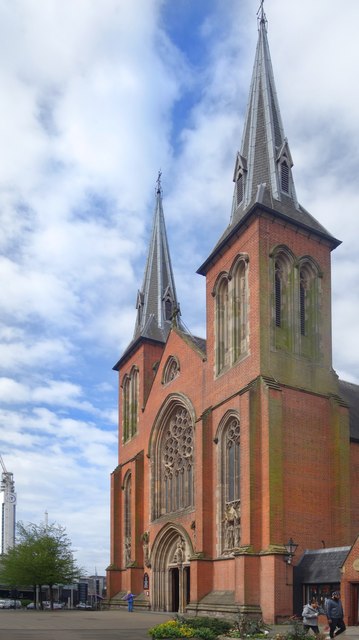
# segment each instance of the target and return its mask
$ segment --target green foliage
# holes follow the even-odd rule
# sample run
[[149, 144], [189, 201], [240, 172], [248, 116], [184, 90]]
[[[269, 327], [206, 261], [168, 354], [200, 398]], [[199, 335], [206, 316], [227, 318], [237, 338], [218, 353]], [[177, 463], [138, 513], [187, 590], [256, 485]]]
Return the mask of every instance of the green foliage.
[[196, 630], [204, 627], [210, 629], [215, 635], [219, 635], [228, 633], [233, 626], [232, 622], [225, 619], [205, 616], [191, 617], [186, 618], [182, 616], [177, 616], [177, 619], [181, 622], [187, 624]]
[[148, 633], [152, 636], [153, 640], [158, 640], [170, 638], [193, 638], [194, 634], [194, 630], [186, 624], [182, 624], [179, 620], [170, 620], [170, 621], [157, 625], [149, 630]]
[[218, 634], [208, 627], [202, 626], [204, 627], [198, 627], [198, 628], [194, 630], [194, 638], [204, 640], [216, 640]]
[[208, 617], [186, 618], [182, 616], [177, 616], [176, 619], [158, 625], [150, 629], [149, 633], [154, 640], [178, 638], [192, 638], [198, 640], [215, 640], [219, 634], [228, 631], [232, 624], [227, 621]]
[[[301, 619], [297, 618], [291, 618], [290, 623], [290, 629], [285, 632], [279, 632], [274, 636], [273, 640], [308, 640], [314, 637], [311, 631], [304, 629], [304, 627]], [[316, 640], [325, 640], [326, 634], [320, 633], [315, 636]]]
[[22, 607], [27, 607], [27, 605], [31, 603], [32, 602], [33, 602], [32, 600], [28, 599], [21, 599], [21, 603]]
[[247, 615], [239, 614], [233, 626], [233, 630], [230, 634], [230, 637], [238, 638], [251, 637], [256, 638], [265, 637], [267, 632], [270, 630], [270, 627], [264, 623], [263, 619], [258, 619], [252, 618]]
[[14, 548], [10, 549], [6, 555], [2, 556], [0, 567], [0, 583], [11, 587], [24, 586], [49, 585], [51, 590], [52, 585], [60, 583], [71, 583], [81, 572], [74, 559], [70, 541], [64, 528], [55, 524], [47, 525], [43, 524], [37, 525], [31, 523], [26, 526], [20, 521], [17, 526], [17, 542]]

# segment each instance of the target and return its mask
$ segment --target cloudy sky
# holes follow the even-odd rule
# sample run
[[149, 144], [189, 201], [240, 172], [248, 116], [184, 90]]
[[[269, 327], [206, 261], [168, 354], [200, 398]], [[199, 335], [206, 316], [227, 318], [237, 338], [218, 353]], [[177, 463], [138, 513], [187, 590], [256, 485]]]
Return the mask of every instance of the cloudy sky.
[[[47, 509], [50, 521], [65, 525], [80, 563], [90, 573], [103, 573], [109, 561], [109, 476], [117, 461], [117, 380], [112, 368], [133, 336], [137, 288], [141, 285], [153, 214], [157, 173], [161, 168], [165, 216], [177, 289], [183, 319], [193, 334], [205, 336], [204, 279], [196, 273], [229, 222], [234, 160], [240, 141], [257, 36], [256, 14], [260, 0], [0, 0], [0, 338], [0, 452], [9, 471], [14, 473], [18, 498], [17, 517], [25, 522], [42, 522]], [[359, 343], [357, 335], [359, 266], [358, 255], [359, 219], [359, 85], [358, 0], [288, 0], [265, 0], [269, 40], [282, 118], [292, 153], [298, 200], [343, 244], [333, 253], [333, 365], [342, 378], [359, 383]]]

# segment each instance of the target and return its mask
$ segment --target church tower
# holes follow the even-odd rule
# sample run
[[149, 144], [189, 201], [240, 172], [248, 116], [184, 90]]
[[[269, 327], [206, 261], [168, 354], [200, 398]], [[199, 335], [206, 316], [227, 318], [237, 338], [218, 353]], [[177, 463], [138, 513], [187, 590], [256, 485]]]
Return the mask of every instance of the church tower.
[[[161, 173], [159, 172], [156, 189], [156, 197], [151, 236], [142, 286], [138, 292], [136, 305], [137, 313], [133, 338], [114, 368], [119, 374], [119, 465], [112, 475], [112, 495], [111, 552], [112, 564], [117, 568], [127, 568], [131, 575], [128, 584], [138, 591], [133, 585], [138, 572], [135, 559], [142, 553], [141, 538], [144, 531], [144, 443], [149, 434], [149, 425], [143, 422], [142, 417], [164, 349], [165, 344], [172, 327], [181, 328], [180, 314], [168, 244], [162, 201]], [[119, 590], [121, 584], [121, 574], [116, 571], [109, 572], [110, 590]], [[130, 463], [126, 465], [124, 473], [121, 462], [130, 459]]]
[[[292, 568], [283, 563], [284, 543], [293, 537], [298, 543], [298, 554], [306, 548], [320, 548], [323, 530], [327, 546], [349, 544], [351, 537], [349, 520], [350, 504], [349, 436], [348, 412], [339, 396], [337, 376], [332, 368], [331, 341], [331, 277], [330, 254], [340, 243], [299, 204], [295, 190], [292, 157], [281, 119], [267, 39], [267, 22], [262, 3], [258, 24], [258, 41], [241, 146], [235, 161], [233, 202], [229, 225], [198, 272], [206, 277], [207, 297], [207, 388], [211, 397], [210, 412], [216, 441], [220, 447], [222, 424], [236, 414], [240, 433], [240, 463], [237, 501], [228, 492], [230, 460], [224, 466], [222, 511], [218, 514], [218, 551], [223, 554], [231, 550], [235, 557], [235, 601], [242, 603], [244, 612], [249, 602], [258, 602], [267, 620], [286, 615], [292, 598]], [[232, 539], [240, 512], [240, 544]], [[313, 518], [321, 523], [313, 528]]]

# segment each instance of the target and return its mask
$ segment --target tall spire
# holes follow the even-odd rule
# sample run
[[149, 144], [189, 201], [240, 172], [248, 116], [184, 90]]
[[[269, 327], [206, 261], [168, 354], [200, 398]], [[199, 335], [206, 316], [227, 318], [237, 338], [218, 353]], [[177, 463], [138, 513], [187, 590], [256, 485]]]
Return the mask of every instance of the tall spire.
[[172, 325], [177, 323], [177, 318], [179, 311], [169, 251], [162, 202], [161, 172], [159, 172], [156, 184], [156, 199], [151, 238], [142, 287], [137, 296], [137, 316], [133, 340], [142, 337], [165, 342]]
[[241, 148], [236, 159], [234, 175], [235, 188], [233, 202], [231, 222], [239, 218], [244, 210], [256, 202], [263, 202], [265, 198], [268, 204], [276, 209], [279, 203], [280, 208], [291, 209], [298, 209], [298, 205], [291, 170], [293, 164], [287, 140], [284, 134], [275, 85], [267, 37], [267, 21], [262, 1], [257, 14], [259, 33], [251, 84]]
[[235, 184], [230, 222], [227, 228], [208, 257], [197, 272], [203, 275], [222, 253], [230, 238], [237, 234], [242, 225], [246, 225], [251, 217], [264, 209], [289, 222], [327, 239], [334, 247], [340, 244], [319, 222], [298, 203], [292, 173], [293, 164], [288, 142], [285, 136], [275, 86], [267, 36], [267, 21], [263, 6], [264, 0], [261, 0], [257, 14], [258, 22], [258, 39], [241, 146], [236, 158], [233, 180]]

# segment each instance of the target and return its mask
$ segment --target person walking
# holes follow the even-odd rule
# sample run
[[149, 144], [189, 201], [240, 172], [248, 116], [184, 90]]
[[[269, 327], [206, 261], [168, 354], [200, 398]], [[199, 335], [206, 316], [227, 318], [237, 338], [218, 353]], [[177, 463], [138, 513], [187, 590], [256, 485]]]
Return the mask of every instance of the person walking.
[[306, 631], [312, 630], [315, 635], [319, 634], [318, 617], [321, 612], [317, 601], [315, 597], [313, 597], [310, 602], [304, 606], [302, 614], [303, 620], [303, 626]]
[[334, 591], [331, 598], [327, 601], [326, 613], [329, 625], [330, 631], [330, 638], [333, 638], [344, 632], [346, 630], [346, 626], [344, 622], [344, 613], [339, 591]]
[[134, 597], [135, 597], [133, 593], [129, 590], [128, 590], [126, 595], [125, 595], [123, 599], [127, 600], [128, 608], [128, 612], [133, 612], [133, 607]]

